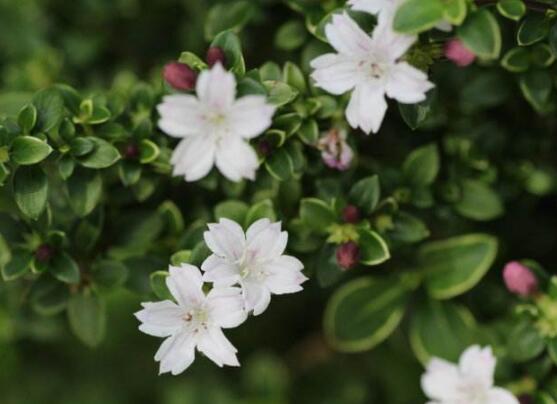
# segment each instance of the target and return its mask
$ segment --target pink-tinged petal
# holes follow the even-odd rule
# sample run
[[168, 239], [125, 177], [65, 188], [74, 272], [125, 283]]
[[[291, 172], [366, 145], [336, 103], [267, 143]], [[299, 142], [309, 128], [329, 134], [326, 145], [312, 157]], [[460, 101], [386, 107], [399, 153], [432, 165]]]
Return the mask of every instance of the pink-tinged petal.
[[387, 110], [387, 103], [385, 99], [383, 88], [374, 84], [366, 84], [356, 87], [352, 95], [346, 111], [346, 118], [353, 129], [359, 128], [367, 134], [372, 132], [377, 133], [380, 128]]
[[234, 103], [229, 115], [231, 132], [246, 139], [250, 139], [258, 136], [271, 126], [272, 122], [272, 118], [277, 108], [267, 103], [265, 97], [261, 96], [250, 95], [240, 98]]
[[240, 137], [233, 136], [229, 136], [220, 140], [216, 153], [216, 165], [222, 174], [230, 180], [236, 182], [245, 179], [254, 180], [256, 171], [258, 166], [258, 161], [256, 153], [248, 143]]
[[220, 328], [213, 327], [206, 330], [208, 331], [200, 336], [197, 348], [201, 352], [220, 367], [225, 365], [230, 366], [238, 366], [240, 365], [236, 356], [236, 349], [227, 339]]
[[184, 310], [173, 302], [166, 300], [168, 301], [156, 302], [148, 302], [142, 304], [143, 309], [135, 313], [135, 317], [142, 323], [139, 327], [140, 331], [156, 337], [167, 337], [179, 331], [183, 323], [181, 318]]
[[215, 254], [221, 257], [226, 258], [230, 261], [234, 262], [241, 258], [245, 245], [245, 236], [242, 227], [237, 223], [229, 219], [221, 218], [219, 223], [213, 223], [208, 225], [209, 231], [204, 232], [204, 240], [211, 251]]
[[245, 282], [242, 286], [243, 295], [245, 303], [245, 308], [248, 312], [253, 310], [253, 315], [256, 316], [264, 312], [267, 308], [270, 302], [271, 294], [269, 290], [264, 286], [260, 284], [252, 282]]
[[326, 25], [325, 30], [326, 36], [330, 44], [340, 53], [347, 55], [359, 57], [366, 56], [372, 49], [372, 42], [370, 37], [358, 26], [356, 22], [349, 17], [346, 13], [333, 15], [332, 22]]
[[203, 276], [203, 281], [212, 283], [217, 287], [221, 286], [224, 287], [231, 286], [238, 283], [240, 279], [239, 269], [237, 264], [229, 262], [229, 260], [220, 257], [212, 253], [202, 264], [201, 269], [205, 272]]
[[206, 135], [190, 136], [182, 140], [178, 145], [172, 154], [171, 163], [173, 166], [173, 176], [184, 176], [185, 180], [189, 182], [196, 181], [206, 176], [211, 170], [214, 165], [216, 149], [214, 139]]
[[198, 79], [196, 88], [198, 97], [201, 102], [216, 110], [225, 111], [229, 109], [233, 104], [236, 94], [236, 80], [233, 74], [226, 71], [220, 63], [216, 63], [210, 70], [206, 70], [201, 73]]
[[458, 66], [463, 67], [468, 66], [474, 62], [476, 58], [476, 56], [473, 52], [466, 48], [462, 42], [457, 39], [453, 39], [448, 41], [445, 45], [444, 51], [445, 57], [450, 60]]
[[405, 62], [401, 62], [392, 67], [388, 79], [386, 87], [386, 94], [391, 98], [393, 98], [402, 103], [411, 104], [425, 100], [427, 92], [435, 86], [428, 80], [427, 74], [411, 66]]
[[178, 375], [187, 369], [193, 362], [195, 358], [195, 339], [190, 333], [182, 332], [166, 339], [161, 345], [155, 356], [155, 361], [160, 362], [160, 369], [159, 374], [163, 374], [169, 372], [173, 375]]
[[158, 124], [160, 129], [167, 134], [174, 137], [184, 137], [199, 134], [202, 121], [199, 101], [194, 96], [188, 95], [170, 95], [164, 97], [162, 103], [157, 106], [160, 119]]
[[274, 294], [286, 294], [295, 293], [304, 289], [301, 285], [308, 279], [302, 274], [303, 264], [297, 258], [290, 256], [284, 255], [270, 263], [265, 265], [265, 271], [269, 273], [265, 282], [266, 287]]
[[492, 388], [488, 394], [488, 396], [486, 404], [519, 404], [519, 400], [512, 394], [508, 391], [504, 389], [500, 388]]
[[453, 364], [438, 358], [433, 358], [429, 363], [427, 367], [426, 372], [421, 379], [421, 385], [423, 390], [427, 397], [434, 400], [438, 400], [444, 403], [448, 403], [454, 400], [458, 397], [459, 377], [458, 367]]
[[340, 54], [329, 53], [318, 57], [311, 61], [311, 66], [314, 70], [311, 76], [315, 82], [316, 86], [332, 94], [340, 95], [353, 89], [357, 82], [359, 74], [357, 61]]
[[509, 291], [524, 297], [531, 296], [537, 292], [539, 287], [537, 278], [529, 268], [517, 261], [513, 261], [506, 264], [503, 271], [503, 278], [506, 286]]
[[241, 289], [236, 287], [214, 287], [208, 295], [208, 304], [210, 308], [210, 315], [212, 320], [221, 328], [233, 328], [238, 326], [246, 320], [247, 314], [244, 308], [244, 302]]
[[482, 348], [476, 345], [466, 349], [462, 355], [459, 362], [459, 366], [461, 374], [487, 389], [493, 386], [494, 378], [494, 374], [496, 363], [496, 359], [490, 347]]
[[169, 275], [166, 280], [167, 287], [180, 306], [187, 308], [194, 304], [201, 302], [206, 298], [202, 290], [203, 283], [201, 273], [197, 267], [187, 264], [183, 264], [179, 267], [170, 266]]

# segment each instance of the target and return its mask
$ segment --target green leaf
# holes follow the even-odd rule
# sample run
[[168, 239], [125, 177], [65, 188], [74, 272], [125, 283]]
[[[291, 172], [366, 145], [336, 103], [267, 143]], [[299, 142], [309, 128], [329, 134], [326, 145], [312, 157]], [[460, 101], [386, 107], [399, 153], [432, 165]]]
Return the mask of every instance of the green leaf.
[[379, 180], [379, 176], [375, 175], [359, 180], [351, 189], [349, 195], [349, 200], [368, 214], [372, 213], [375, 209], [380, 199], [381, 192]]
[[359, 232], [359, 237], [358, 244], [360, 248], [360, 262], [365, 265], [370, 266], [378, 265], [386, 261], [390, 258], [390, 252], [387, 244], [383, 238], [377, 233], [368, 229], [361, 229]]
[[72, 155], [77, 157], [84, 156], [89, 153], [93, 151], [96, 145], [94, 141], [91, 138], [83, 137], [72, 138], [69, 143], [70, 147], [70, 151]]
[[548, 351], [549, 356], [555, 365], [557, 365], [557, 338], [553, 338], [547, 341], [547, 345]]
[[327, 243], [321, 248], [315, 266], [315, 272], [317, 280], [320, 286], [324, 288], [328, 287], [336, 283], [342, 278], [344, 272], [338, 265], [336, 257], [336, 250], [337, 246]]
[[527, 71], [530, 66], [530, 53], [528, 49], [523, 47], [515, 47], [517, 48], [510, 49], [504, 56], [501, 62], [502, 67], [509, 71], [516, 73], [523, 72]]
[[476, 327], [476, 321], [470, 312], [465, 308], [449, 302], [441, 302], [429, 300], [419, 306], [412, 319], [410, 326], [410, 340], [413, 351], [422, 364], [426, 365], [433, 356], [453, 362], [457, 362], [462, 352], [476, 341], [475, 331]]
[[35, 131], [40, 132], [48, 132], [54, 128], [60, 123], [64, 116], [64, 102], [62, 97], [58, 91], [54, 89], [45, 89], [35, 94], [33, 98], [32, 102], [37, 111], [37, 118], [35, 127]]
[[260, 219], [266, 218], [273, 222], [277, 220], [276, 215], [274, 208], [273, 203], [270, 199], [265, 199], [251, 206], [248, 211], [246, 215], [244, 223], [246, 229], [247, 228], [256, 221]]
[[274, 81], [266, 81], [263, 83], [267, 89], [269, 93], [268, 102], [278, 107], [285, 105], [291, 102], [296, 99], [299, 93], [297, 89], [281, 81]]
[[327, 305], [324, 320], [324, 328], [325, 334], [330, 343], [338, 350], [346, 352], [357, 352], [371, 349], [389, 337], [399, 324], [403, 316], [409, 293], [397, 278], [377, 279], [370, 277], [363, 277], [347, 283], [334, 293]]
[[80, 279], [80, 273], [79, 268], [76, 262], [67, 253], [63, 252], [59, 252], [49, 261], [48, 265], [50, 272], [54, 277], [62, 282], [70, 284], [75, 284], [79, 283]]
[[95, 146], [93, 151], [85, 156], [78, 159], [78, 162], [83, 166], [88, 168], [99, 169], [110, 167], [118, 161], [121, 157], [119, 151], [110, 143], [100, 138], [94, 137], [90, 137], [89, 140], [93, 142]]
[[549, 34], [550, 28], [550, 20], [545, 18], [544, 13], [530, 13], [523, 21], [520, 26], [517, 35], [518, 45], [525, 46], [531, 45], [544, 39]]
[[461, 186], [461, 199], [455, 206], [456, 211], [461, 215], [467, 218], [480, 221], [487, 221], [492, 220], [500, 216], [504, 213], [504, 207], [498, 194], [488, 185], [483, 182], [474, 180], [465, 180]]
[[284, 68], [284, 82], [297, 90], [301, 93], [306, 92], [307, 88], [306, 80], [302, 71], [298, 66], [291, 62], [286, 62]]
[[283, 50], [290, 51], [297, 49], [302, 46], [307, 39], [307, 31], [304, 24], [300, 21], [294, 20], [287, 22], [280, 27], [276, 33], [274, 42], [276, 47]]
[[[31, 262], [33, 258], [32, 254], [28, 250], [20, 249], [15, 249], [11, 254], [11, 260], [9, 256], [6, 258], [2, 256], [0, 259], [7, 262], [1, 264], [1, 269], [2, 279], [5, 281], [11, 281], [16, 279], [22, 276], [27, 273], [30, 267]], [[4, 249], [0, 249], [0, 253], [4, 254], [6, 250]], [[4, 239], [2, 238], [2, 242], [5, 243]], [[8, 248], [6, 245], [4, 247]]]
[[495, 59], [499, 57], [502, 41], [500, 29], [497, 21], [491, 12], [486, 9], [482, 8], [469, 15], [461, 26], [457, 30], [457, 34], [465, 46], [478, 56], [487, 59]]
[[413, 104], [408, 104], [398, 103], [399, 111], [403, 119], [409, 127], [413, 130], [420, 128], [430, 115], [432, 108], [432, 104], [434, 97], [435, 91], [429, 91], [426, 95], [426, 99], [421, 102]]
[[294, 164], [292, 159], [288, 151], [284, 148], [280, 148], [272, 153], [272, 155], [265, 160], [265, 166], [270, 175], [276, 179], [280, 181], [285, 181], [293, 177], [294, 171]]
[[181, 63], [186, 64], [193, 69], [198, 71], [202, 71], [208, 67], [206, 63], [200, 58], [196, 55], [190, 52], [182, 52], [178, 60]]
[[524, 0], [499, 0], [497, 4], [497, 8], [500, 14], [507, 18], [517, 21], [521, 19], [525, 14], [527, 9], [523, 1]]
[[552, 90], [552, 78], [550, 73], [545, 70], [533, 70], [521, 75], [519, 82], [520, 88], [525, 98], [536, 111], [541, 112], [545, 112], [549, 102]]
[[180, 266], [185, 263], [190, 263], [190, 262], [192, 255], [192, 250], [180, 250], [182, 251], [175, 252], [170, 258], [170, 264], [173, 266]]
[[34, 105], [29, 104], [22, 108], [18, 116], [18, 123], [20, 127], [23, 134], [30, 134], [35, 125], [37, 121], [37, 110]]
[[239, 0], [226, 3], [219, 3], [213, 6], [209, 11], [205, 25], [205, 36], [207, 40], [211, 40], [216, 36], [223, 31], [230, 30], [238, 32], [248, 23], [253, 16], [256, 10], [255, 5], [252, 1], [246, 0]]
[[216, 36], [211, 45], [213, 47], [219, 47], [224, 51], [226, 58], [226, 65], [235, 73], [239, 75], [245, 74], [245, 64], [242, 52], [241, 44], [237, 35], [230, 31], [225, 31]]
[[214, 212], [215, 219], [218, 220], [222, 218], [227, 218], [232, 220], [238, 223], [244, 223], [247, 213], [249, 208], [247, 204], [241, 201], [231, 200], [220, 203], [215, 207]]
[[69, 300], [67, 310], [70, 327], [76, 336], [85, 344], [90, 347], [96, 347], [104, 339], [106, 324], [106, 316], [105, 307], [102, 301], [95, 295], [86, 293], [73, 295]]
[[403, 164], [403, 170], [405, 177], [409, 183], [415, 186], [422, 186], [431, 185], [435, 180], [438, 174], [440, 167], [440, 161], [438, 147], [434, 144], [428, 144], [411, 152]]
[[425, 271], [425, 284], [430, 295], [436, 299], [449, 299], [464, 293], [474, 287], [485, 275], [493, 263], [496, 257], [498, 246], [497, 240], [493, 237], [485, 234], [471, 234], [463, 236], [454, 237], [449, 239], [427, 243], [419, 249], [418, 254], [420, 267]]
[[467, 13], [467, 7], [466, 0], [445, 0], [444, 8], [445, 7], [443, 18], [445, 20], [453, 25], [460, 25], [465, 20]]
[[182, 213], [176, 204], [172, 200], [167, 200], [160, 205], [158, 209], [159, 214], [163, 217], [166, 223], [166, 228], [174, 234], [181, 234], [184, 230], [184, 219]]
[[510, 358], [517, 362], [524, 362], [533, 359], [543, 352], [546, 346], [544, 339], [530, 321], [524, 320], [516, 324], [508, 336], [508, 342], [507, 351]]
[[140, 155], [140, 162], [143, 164], [147, 164], [152, 162], [156, 160], [160, 154], [160, 150], [157, 144], [147, 139], [143, 139], [139, 145]]
[[67, 286], [48, 275], [42, 276], [32, 285], [30, 293], [30, 303], [34, 311], [43, 316], [50, 316], [58, 314], [66, 309], [69, 296], [69, 291]]
[[17, 205], [24, 215], [36, 221], [46, 207], [48, 192], [48, 183], [47, 176], [39, 166], [19, 167], [14, 176], [14, 197]]
[[416, 34], [427, 30], [435, 26], [444, 16], [445, 9], [442, 1], [438, 0], [407, 0], [398, 9], [395, 16], [393, 26], [396, 31], [408, 34]]
[[69, 203], [75, 213], [80, 217], [84, 217], [91, 213], [98, 204], [102, 194], [102, 178], [99, 172], [85, 169], [79, 169], [70, 177], [66, 184]]
[[151, 273], [149, 277], [151, 288], [157, 297], [162, 300], [174, 300], [166, 284], [166, 280], [169, 275], [169, 273], [165, 271], [158, 271]]
[[318, 141], [319, 137], [319, 128], [316, 120], [312, 119], [304, 121], [299, 130], [298, 133], [299, 136], [302, 141], [303, 142], [308, 145], [316, 145]]
[[306, 198], [301, 200], [300, 209], [300, 216], [302, 223], [310, 229], [318, 233], [326, 233], [329, 226], [336, 222], [337, 218], [332, 208], [325, 202], [316, 198]]
[[58, 171], [60, 175], [60, 177], [64, 180], [66, 180], [72, 175], [75, 168], [75, 160], [69, 156], [64, 156], [59, 160], [58, 165]]
[[543, 68], [548, 67], [554, 63], [556, 56], [552, 49], [548, 44], [544, 43], [540, 43], [532, 47], [531, 54], [531, 58], [533, 65]]
[[95, 284], [104, 288], [112, 288], [119, 287], [125, 284], [128, 276], [128, 268], [122, 263], [118, 261], [102, 259], [104, 260], [95, 261], [91, 268], [91, 272], [92, 280]]
[[14, 139], [11, 146], [11, 159], [16, 163], [20, 165], [31, 165], [39, 163], [49, 156], [53, 149], [45, 142], [35, 137], [29, 136], [19, 136]]
[[118, 170], [119, 176], [122, 182], [125, 186], [129, 186], [137, 184], [141, 178], [142, 170], [142, 166], [138, 162], [134, 161], [126, 160], [122, 160], [118, 166]]
[[427, 227], [423, 221], [414, 216], [404, 212], [400, 212], [393, 218], [393, 227], [389, 232], [390, 239], [407, 243], [415, 243], [421, 241], [426, 238], [429, 237], [430, 233]]

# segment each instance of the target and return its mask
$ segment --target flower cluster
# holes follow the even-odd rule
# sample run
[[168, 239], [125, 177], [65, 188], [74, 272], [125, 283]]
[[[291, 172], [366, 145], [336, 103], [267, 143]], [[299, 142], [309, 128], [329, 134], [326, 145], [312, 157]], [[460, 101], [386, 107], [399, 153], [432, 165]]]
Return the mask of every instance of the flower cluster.
[[[155, 355], [155, 360], [160, 362], [160, 374], [169, 372], [175, 375], [181, 373], [194, 362], [196, 348], [219, 366], [240, 366], [236, 356], [237, 351], [224, 335], [222, 329], [237, 327], [245, 321], [249, 313], [256, 315], [263, 313], [269, 305], [272, 294], [286, 294], [295, 293], [302, 290], [301, 284], [307, 279], [302, 273], [303, 265], [297, 258], [283, 254], [288, 240], [288, 234], [281, 230], [281, 222], [273, 223], [267, 219], [261, 219], [252, 224], [245, 233], [239, 224], [229, 219], [221, 219], [219, 223], [209, 224], [209, 230], [204, 233], [205, 242], [212, 253], [201, 265], [203, 273], [194, 265], [171, 266], [165, 283], [176, 302], [169, 301], [143, 303], [143, 309], [134, 315], [142, 322], [138, 329], [149, 335], [166, 338]], [[204, 282], [212, 283], [213, 287], [208, 294], [204, 292]]]

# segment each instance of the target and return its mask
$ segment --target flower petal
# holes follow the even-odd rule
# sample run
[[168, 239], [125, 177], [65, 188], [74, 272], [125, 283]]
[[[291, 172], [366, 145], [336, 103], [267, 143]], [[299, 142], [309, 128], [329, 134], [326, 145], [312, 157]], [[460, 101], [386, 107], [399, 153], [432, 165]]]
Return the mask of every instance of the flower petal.
[[195, 358], [195, 341], [192, 335], [186, 332], [182, 332], [168, 338], [164, 341], [155, 355], [155, 361], [160, 362], [160, 369], [159, 374], [163, 374], [169, 372], [173, 375], [178, 375], [187, 369], [193, 362]]
[[372, 42], [370, 37], [358, 26], [356, 22], [349, 17], [346, 13], [333, 15], [332, 22], [326, 25], [325, 30], [326, 36], [330, 43], [338, 52], [346, 55], [359, 57], [366, 56], [372, 49]]
[[243, 295], [245, 303], [245, 308], [248, 312], [253, 310], [253, 315], [256, 316], [264, 312], [267, 308], [270, 302], [271, 297], [271, 293], [266, 287], [260, 284], [252, 282], [244, 282], [242, 286]]
[[371, 14], [379, 14], [379, 13], [392, 11], [395, 5], [396, 4], [394, 0], [349, 0], [348, 4], [355, 10], [367, 12]]
[[215, 254], [221, 257], [226, 258], [230, 261], [234, 262], [240, 259], [243, 253], [245, 245], [245, 236], [242, 227], [237, 223], [229, 219], [221, 218], [219, 223], [212, 223], [208, 225], [209, 230], [204, 233], [204, 240], [211, 251]]
[[198, 345], [198, 350], [206, 355], [206, 356], [220, 367], [224, 365], [233, 366], [238, 366], [240, 365], [237, 359], [236, 354], [237, 350], [227, 339], [220, 328], [213, 327], [208, 329], [207, 333], [203, 334], [200, 338]]
[[216, 287], [211, 290], [208, 295], [208, 302], [211, 312], [211, 318], [220, 328], [233, 328], [238, 326], [246, 320], [247, 314], [244, 308], [244, 303], [241, 289], [236, 287]]
[[302, 272], [303, 266], [302, 262], [296, 258], [291, 256], [284, 255], [270, 263], [265, 265], [265, 269], [269, 274], [266, 279], [265, 282], [266, 287], [274, 294], [286, 294], [295, 293], [303, 290], [301, 284], [308, 279]]
[[168, 95], [163, 98], [163, 102], [157, 106], [160, 117], [158, 125], [161, 130], [170, 136], [179, 137], [183, 137], [198, 134], [200, 133], [201, 118], [200, 117], [200, 105], [198, 99], [191, 95]]
[[239, 269], [237, 265], [229, 261], [214, 254], [211, 254], [202, 264], [201, 269], [205, 272], [203, 276], [203, 281], [212, 283], [217, 287], [221, 286], [224, 287], [231, 286], [239, 282], [240, 278]]
[[247, 179], [254, 180], [256, 171], [258, 166], [258, 161], [256, 153], [248, 143], [240, 137], [233, 136], [229, 136], [220, 140], [216, 153], [216, 166], [225, 177], [232, 181], [237, 182], [245, 178]]
[[167, 337], [179, 331], [182, 325], [181, 317], [183, 310], [173, 302], [168, 300], [160, 302], [152, 302], [142, 303], [143, 310], [141, 310], [135, 313], [135, 317], [143, 323], [139, 327], [140, 330], [146, 334], [158, 337]]
[[494, 378], [494, 374], [496, 363], [496, 359], [492, 352], [491, 347], [481, 348], [477, 344], [466, 349], [461, 356], [459, 363], [459, 367], [461, 372], [464, 376], [474, 380], [479, 384], [483, 386], [487, 389], [493, 386]]
[[368, 83], [363, 85], [357, 86], [352, 95], [346, 111], [346, 117], [352, 128], [361, 128], [367, 135], [371, 132], [376, 133], [380, 128], [387, 109], [387, 104], [384, 96], [384, 92], [383, 88], [376, 84]]
[[421, 381], [422, 389], [428, 398], [445, 402], [450, 402], [456, 398], [458, 393], [459, 379], [459, 374], [457, 366], [444, 360], [437, 358], [433, 358], [429, 363], [427, 367], [426, 373], [422, 376]]
[[169, 275], [166, 280], [167, 287], [180, 306], [187, 308], [193, 304], [198, 303], [204, 300], [205, 296], [202, 290], [203, 283], [201, 274], [198, 268], [192, 265], [187, 264], [183, 264], [179, 267], [170, 266]]
[[240, 136], [246, 139], [251, 139], [261, 134], [272, 125], [272, 118], [275, 112], [275, 107], [267, 103], [265, 97], [261, 96], [251, 95], [240, 98], [234, 103], [229, 115], [230, 125], [230, 129], [235, 135]]
[[176, 148], [173, 153], [171, 160], [173, 167], [173, 176], [184, 176], [186, 181], [191, 182], [196, 181], [206, 176], [210, 171], [213, 166], [215, 158], [215, 142], [211, 136], [203, 135], [199, 135], [186, 138], [181, 141]]
[[315, 85], [332, 94], [340, 95], [354, 88], [357, 82], [359, 72], [357, 61], [341, 54], [328, 53], [311, 60], [311, 67], [315, 69], [311, 76], [315, 82]]
[[235, 99], [236, 93], [236, 80], [233, 74], [224, 69], [219, 61], [210, 70], [206, 70], [201, 73], [197, 81], [196, 90], [199, 100], [205, 104], [216, 110], [224, 111], [231, 107]]
[[487, 400], [486, 404], [519, 404], [519, 400], [507, 390], [500, 388], [494, 388], [489, 391]]
[[435, 86], [429, 81], [427, 75], [423, 72], [411, 66], [405, 62], [395, 64], [392, 69], [388, 78], [386, 88], [386, 92], [389, 97], [393, 98], [402, 103], [416, 103], [425, 100], [427, 91], [428, 91]]
[[284, 251], [286, 247], [288, 239], [288, 233], [285, 231], [281, 231], [281, 222], [271, 223], [265, 219], [263, 219], [256, 222], [248, 229], [247, 242], [247, 250], [260, 261], [274, 259], [280, 256]]
[[[384, 18], [380, 18], [379, 23], [374, 30], [372, 34], [372, 42], [375, 52], [381, 55], [389, 61], [394, 62], [401, 58], [416, 41], [418, 36], [401, 34], [394, 31], [392, 25], [392, 14], [391, 17]], [[383, 13], [382, 16], [387, 14]]]

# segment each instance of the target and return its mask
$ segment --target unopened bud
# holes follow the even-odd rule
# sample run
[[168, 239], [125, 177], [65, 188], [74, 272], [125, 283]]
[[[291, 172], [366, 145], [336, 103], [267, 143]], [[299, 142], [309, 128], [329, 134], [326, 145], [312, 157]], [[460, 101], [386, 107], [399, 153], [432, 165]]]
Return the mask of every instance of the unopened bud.
[[35, 252], [35, 257], [38, 261], [43, 263], [47, 262], [51, 259], [54, 254], [54, 249], [50, 246], [46, 244], [42, 244], [44, 245], [39, 246]]
[[194, 89], [196, 83], [197, 77], [197, 73], [191, 68], [186, 64], [178, 62], [172, 62], [165, 65], [163, 73], [164, 78], [167, 83], [174, 88], [178, 90], [184, 91], [188, 91]]
[[273, 151], [273, 147], [270, 141], [266, 139], [262, 139], [258, 144], [257, 148], [260, 154], [265, 157], [269, 156], [272, 152]]
[[219, 62], [224, 66], [226, 65], [226, 56], [222, 48], [218, 47], [210, 47], [207, 52], [206, 56], [206, 60], [207, 64], [211, 67], [214, 65]]
[[349, 223], [354, 224], [358, 223], [360, 220], [360, 212], [358, 208], [356, 206], [352, 205], [348, 205], [343, 209], [342, 214], [342, 218], [345, 223]]
[[476, 56], [473, 52], [466, 48], [460, 40], [456, 39], [450, 39], [445, 45], [444, 51], [445, 57], [450, 60], [458, 66], [463, 67], [467, 66], [471, 64], [476, 60]]
[[123, 154], [124, 158], [134, 160], [132, 159], [136, 159], [139, 157], [140, 153], [139, 147], [134, 143], [129, 143], [131, 144], [126, 145], [123, 151]]
[[527, 267], [518, 262], [514, 261], [507, 263], [503, 271], [503, 276], [506, 287], [511, 292], [526, 297], [536, 293], [538, 289], [538, 283], [537, 279], [531, 270]]
[[347, 137], [346, 132], [335, 128], [333, 128], [319, 139], [317, 147], [321, 150], [324, 163], [329, 167], [340, 171], [344, 171], [350, 168], [354, 155], [353, 151], [349, 144], [347, 143], [346, 138]]
[[336, 255], [337, 263], [343, 270], [348, 270], [354, 267], [359, 263], [360, 255], [360, 250], [358, 246], [355, 242], [349, 242], [340, 245], [336, 251]]

